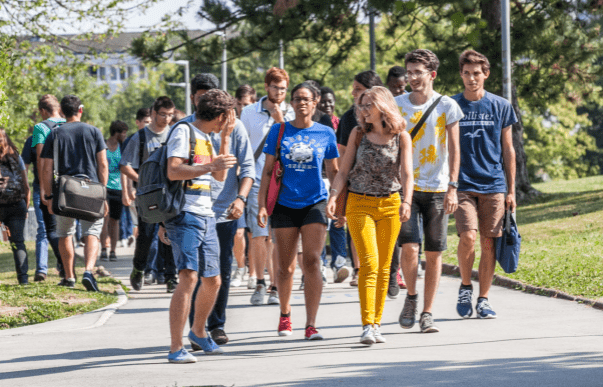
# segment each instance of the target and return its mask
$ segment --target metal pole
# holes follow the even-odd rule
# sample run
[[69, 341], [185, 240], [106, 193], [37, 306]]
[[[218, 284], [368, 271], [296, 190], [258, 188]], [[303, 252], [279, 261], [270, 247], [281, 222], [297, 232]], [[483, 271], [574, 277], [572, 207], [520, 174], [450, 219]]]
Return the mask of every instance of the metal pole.
[[369, 25], [370, 47], [370, 66], [371, 70], [376, 71], [376, 51], [375, 28], [375, 13], [373, 9], [369, 7]]
[[191, 100], [190, 96], [191, 94], [190, 77], [189, 62], [188, 60], [184, 62], [185, 76], [184, 82], [186, 86], [185, 87], [186, 112], [187, 117], [188, 116], [192, 114], [191, 104]]
[[511, 78], [511, 53], [510, 30], [510, 4], [509, 0], [501, 0], [501, 24], [502, 46], [503, 76], [503, 97], [512, 103]]
[[223, 36], [223, 43], [222, 64], [222, 90], [227, 91], [227, 58], [226, 37], [226, 31], [224, 31]]
[[284, 56], [283, 41], [281, 40], [279, 40], [279, 68], [284, 69]]

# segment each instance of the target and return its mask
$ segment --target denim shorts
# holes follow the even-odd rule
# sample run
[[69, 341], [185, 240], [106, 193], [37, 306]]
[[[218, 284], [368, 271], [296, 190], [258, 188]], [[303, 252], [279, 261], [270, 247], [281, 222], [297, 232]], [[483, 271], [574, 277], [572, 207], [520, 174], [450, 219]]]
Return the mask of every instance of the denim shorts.
[[414, 191], [412, 201], [410, 218], [407, 222], [403, 223], [399, 235], [398, 244], [401, 245], [408, 243], [421, 243], [421, 232], [420, 227], [421, 219], [423, 222], [423, 229], [425, 236], [425, 251], [434, 252], [439, 252], [447, 250], [447, 232], [449, 215], [445, 213], [444, 205], [445, 192], [438, 193]]
[[248, 198], [246, 209], [246, 223], [248, 228], [252, 235], [252, 238], [261, 237], [265, 237], [269, 236], [269, 227], [262, 228], [258, 225], [257, 221], [257, 217], [259, 210], [258, 199], [259, 187], [259, 183], [256, 179], [249, 193]]
[[201, 216], [188, 212], [184, 212], [164, 223], [172, 248], [174, 260], [178, 271], [185, 270], [192, 270], [198, 272], [199, 276], [207, 278], [220, 275], [220, 259], [219, 261], [220, 249], [219, 242], [216, 230], [216, 222], [214, 217]]
[[322, 200], [322, 201], [300, 209], [294, 209], [281, 205], [277, 203], [271, 216], [271, 224], [273, 229], [282, 228], [288, 228], [292, 227], [296, 228], [300, 228], [305, 225], [315, 223], [321, 223], [327, 225], [328, 221], [326, 214], [326, 200]]

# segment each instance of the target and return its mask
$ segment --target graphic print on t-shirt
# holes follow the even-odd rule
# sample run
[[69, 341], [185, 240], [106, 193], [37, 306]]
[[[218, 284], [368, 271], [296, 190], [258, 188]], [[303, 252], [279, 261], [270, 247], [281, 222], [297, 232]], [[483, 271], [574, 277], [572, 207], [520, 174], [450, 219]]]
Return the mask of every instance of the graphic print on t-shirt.
[[[194, 153], [193, 165], [202, 165], [212, 162], [212, 146], [211, 141], [197, 138]], [[208, 173], [194, 180], [194, 183], [188, 187], [187, 194], [211, 197], [211, 187]]]
[[284, 138], [283, 143], [284, 147], [281, 148], [281, 156], [293, 162], [285, 166], [287, 168], [302, 172], [309, 169], [317, 168], [317, 165], [312, 165], [314, 160], [314, 151], [319, 159], [324, 152], [324, 149], [322, 145], [315, 140], [306, 135], [303, 136], [298, 134], [292, 137], [288, 137]]

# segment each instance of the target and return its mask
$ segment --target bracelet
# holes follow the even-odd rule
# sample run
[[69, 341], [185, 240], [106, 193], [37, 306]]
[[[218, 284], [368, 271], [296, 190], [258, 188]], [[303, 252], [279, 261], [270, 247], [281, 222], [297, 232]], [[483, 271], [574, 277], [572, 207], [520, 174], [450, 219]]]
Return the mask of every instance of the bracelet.
[[411, 207], [411, 204], [407, 202], [403, 201], [402, 204], [406, 204], [410, 206], [408, 207]]
[[335, 196], [338, 192], [336, 189], [332, 188], [331, 188], [330, 192], [333, 193], [334, 192]]

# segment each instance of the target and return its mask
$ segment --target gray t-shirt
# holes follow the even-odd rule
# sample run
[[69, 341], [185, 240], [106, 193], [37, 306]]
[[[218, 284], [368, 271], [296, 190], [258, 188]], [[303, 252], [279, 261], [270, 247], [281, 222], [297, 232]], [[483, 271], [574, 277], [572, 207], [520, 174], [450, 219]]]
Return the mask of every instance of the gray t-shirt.
[[[136, 170], [140, 167], [139, 163], [140, 159], [139, 152], [140, 145], [139, 140], [139, 132], [136, 132], [130, 139], [126, 147], [123, 151], [119, 165], [129, 166]], [[143, 153], [142, 162], [144, 162], [154, 150], [158, 148], [165, 142], [170, 131], [169, 128], [158, 134], [145, 127], [144, 129], [145, 133], [145, 143], [146, 145], [143, 149]]]

